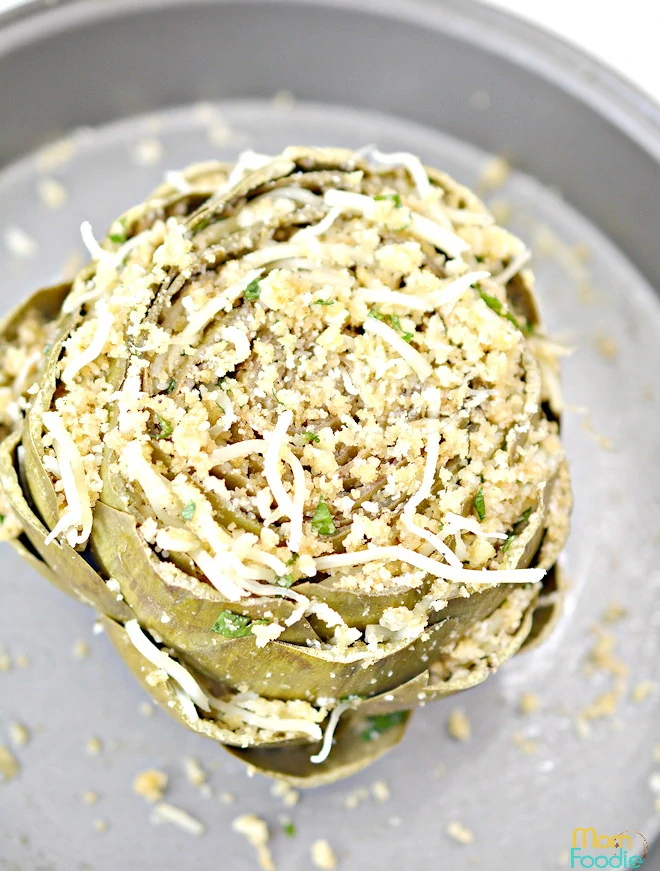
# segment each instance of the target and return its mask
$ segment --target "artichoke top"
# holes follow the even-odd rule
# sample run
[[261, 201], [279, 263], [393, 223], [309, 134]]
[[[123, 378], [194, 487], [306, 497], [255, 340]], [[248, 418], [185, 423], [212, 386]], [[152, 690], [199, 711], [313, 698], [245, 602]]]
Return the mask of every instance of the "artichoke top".
[[[81, 232], [93, 258], [69, 287], [42, 290], [3, 322], [0, 421], [6, 436], [0, 461], [8, 518], [5, 531], [55, 583], [67, 586], [106, 615], [110, 634], [137, 675], [188, 724], [226, 744], [247, 748], [254, 764], [295, 778], [309, 776], [310, 742], [322, 742], [312, 758], [325, 779], [344, 775], [386, 748], [406, 724], [402, 709], [484, 678], [482, 659], [492, 667], [515, 650], [528, 634], [541, 583], [565, 538], [571, 496], [556, 416], [556, 358], [541, 335], [523, 243], [501, 228], [471, 192], [407, 154], [290, 148], [274, 159], [248, 152], [232, 167], [212, 163], [191, 168], [115, 221], [99, 245], [87, 223]], [[365, 716], [395, 718], [359, 751], [349, 736], [365, 732]], [[343, 740], [329, 758], [333, 731], [346, 711]]]

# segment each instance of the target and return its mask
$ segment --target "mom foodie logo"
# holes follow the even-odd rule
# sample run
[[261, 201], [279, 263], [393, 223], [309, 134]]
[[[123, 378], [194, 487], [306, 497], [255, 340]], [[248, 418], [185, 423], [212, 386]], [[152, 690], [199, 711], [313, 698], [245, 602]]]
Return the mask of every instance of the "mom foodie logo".
[[573, 829], [569, 865], [570, 869], [631, 869], [641, 867], [648, 854], [648, 842], [639, 832], [625, 831], [615, 835], [599, 834], [595, 828], [589, 828], [577, 828]]

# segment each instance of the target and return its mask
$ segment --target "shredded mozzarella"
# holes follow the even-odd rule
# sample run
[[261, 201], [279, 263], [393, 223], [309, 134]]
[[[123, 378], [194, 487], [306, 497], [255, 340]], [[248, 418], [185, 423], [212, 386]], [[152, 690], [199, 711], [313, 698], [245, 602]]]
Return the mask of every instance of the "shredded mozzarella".
[[61, 380], [66, 384], [70, 384], [78, 373], [86, 366], [93, 362], [103, 352], [113, 326], [113, 318], [105, 302], [101, 300], [96, 304], [97, 326], [94, 336], [89, 346], [75, 358], [70, 361], [62, 372]]
[[246, 175], [263, 167], [272, 162], [274, 158], [268, 155], [258, 153], [249, 149], [240, 154], [229, 176], [225, 185], [226, 190], [230, 189]]
[[165, 802], [158, 802], [154, 807], [150, 817], [152, 824], [170, 823], [195, 836], [200, 836], [204, 833], [205, 829], [204, 825], [198, 820], [183, 810]]
[[323, 740], [321, 748], [318, 753], [310, 757], [310, 761], [315, 764], [319, 764], [323, 762], [328, 758], [332, 748], [334, 734], [339, 723], [341, 717], [344, 712], [352, 706], [350, 701], [341, 702], [332, 710], [323, 736]]
[[469, 518], [449, 512], [444, 515], [443, 520], [446, 520], [452, 530], [458, 530], [467, 531], [484, 538], [488, 538], [504, 540], [508, 537], [506, 533], [483, 531], [480, 524], [476, 518]]
[[402, 307], [411, 311], [431, 311], [436, 307], [436, 303], [431, 299], [431, 294], [424, 297], [418, 297], [400, 291], [392, 290], [384, 286], [381, 288], [358, 288], [353, 293], [353, 297], [358, 300], [368, 303], [397, 306]]
[[94, 236], [91, 224], [88, 220], [81, 223], [80, 230], [82, 240], [90, 255], [93, 260], [99, 261], [103, 259], [113, 258], [114, 256], [111, 252], [105, 251], [100, 245]]
[[363, 323], [364, 332], [370, 332], [377, 335], [404, 359], [421, 380], [425, 380], [433, 374], [433, 369], [430, 363], [415, 349], [409, 344], [390, 327], [376, 318], [370, 317]]
[[44, 541], [47, 545], [61, 533], [80, 526], [80, 532], [67, 535], [67, 539], [72, 546], [85, 543], [89, 537], [92, 527], [92, 518], [91, 503], [82, 458], [74, 442], [66, 428], [58, 411], [43, 412], [42, 419], [45, 428], [52, 436], [61, 478], [67, 503], [67, 509]]
[[531, 252], [525, 249], [511, 260], [507, 267], [502, 270], [498, 275], [494, 276], [493, 280], [499, 285], [504, 286], [528, 263], [531, 258]]
[[420, 197], [423, 201], [430, 195], [432, 187], [426, 171], [419, 158], [408, 152], [383, 153], [373, 146], [368, 146], [359, 152], [365, 159], [377, 165], [391, 168], [404, 167], [410, 175], [418, 191]]
[[470, 248], [469, 244], [456, 234], [446, 229], [430, 219], [415, 212], [411, 212], [410, 232], [418, 238], [429, 242], [435, 247], [439, 249], [452, 258], [460, 258], [461, 254]]
[[302, 719], [281, 717], [274, 715], [266, 716], [256, 713], [248, 707], [252, 704], [254, 708], [254, 701], [261, 701], [256, 695], [245, 693], [234, 697], [230, 702], [211, 697], [209, 700], [211, 708], [227, 715], [232, 716], [255, 728], [275, 733], [290, 733], [307, 735], [314, 740], [320, 740], [323, 735], [318, 724]]
[[199, 708], [206, 712], [210, 711], [209, 702], [204, 692], [197, 682], [182, 665], [174, 660], [151, 641], [142, 630], [137, 620], [130, 620], [125, 623], [124, 627], [130, 640], [139, 653], [158, 668], [165, 672], [178, 683], [181, 688]]
[[201, 309], [189, 315], [187, 325], [180, 335], [172, 340], [172, 344], [185, 346], [191, 344], [195, 338], [210, 322], [219, 312], [233, 304], [242, 294], [247, 286], [254, 280], [261, 276], [262, 269], [255, 269], [247, 273], [244, 277], [216, 295]]
[[320, 236], [327, 232], [342, 213], [342, 208], [334, 207], [328, 212], [323, 219], [316, 224], [305, 227], [295, 233], [292, 237], [292, 241], [299, 241], [307, 236]]
[[453, 582], [475, 584], [534, 583], [541, 581], [547, 570], [538, 568], [499, 570], [473, 570], [446, 565], [402, 546], [383, 546], [350, 553], [345, 553], [319, 557], [315, 560], [318, 571], [325, 571], [359, 565], [375, 561], [400, 561], [414, 566], [433, 575]]
[[440, 289], [427, 294], [424, 298], [425, 302], [432, 308], [455, 304], [474, 283], [490, 277], [489, 271], [476, 271], [468, 273], [453, 280]]

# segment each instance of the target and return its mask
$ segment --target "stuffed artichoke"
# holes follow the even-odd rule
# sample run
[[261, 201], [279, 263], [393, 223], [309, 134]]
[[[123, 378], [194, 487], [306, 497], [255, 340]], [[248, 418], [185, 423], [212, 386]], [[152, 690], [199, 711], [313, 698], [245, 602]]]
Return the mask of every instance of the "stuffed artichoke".
[[41, 290], [3, 320], [0, 338], [0, 474], [4, 536], [51, 582], [96, 608], [115, 647], [149, 694], [184, 725], [215, 740], [259, 770], [303, 786], [331, 782], [360, 769], [401, 740], [411, 708], [476, 684], [552, 624], [560, 592], [554, 563], [567, 535], [571, 498], [567, 467], [558, 432], [557, 349], [542, 335], [523, 243], [499, 226], [473, 193], [406, 153], [290, 148], [274, 158], [247, 152], [232, 166], [205, 163], [175, 174], [148, 199], [117, 219], [99, 244], [86, 223], [81, 230], [92, 259], [71, 284]]

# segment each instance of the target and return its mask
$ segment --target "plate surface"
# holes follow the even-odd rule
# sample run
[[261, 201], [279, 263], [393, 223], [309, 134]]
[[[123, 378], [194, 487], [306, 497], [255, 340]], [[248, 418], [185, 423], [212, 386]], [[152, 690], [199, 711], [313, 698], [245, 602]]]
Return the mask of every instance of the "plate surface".
[[[100, 233], [113, 217], [156, 185], [166, 171], [203, 158], [230, 159], [246, 147], [273, 153], [290, 143], [359, 146], [376, 141], [382, 150], [408, 150], [477, 188], [489, 155], [474, 142], [513, 153], [517, 167], [497, 190], [485, 194], [532, 250], [542, 308], [550, 332], [577, 349], [563, 367], [567, 408], [564, 425], [576, 496], [572, 535], [563, 562], [572, 585], [560, 626], [543, 647], [517, 657], [482, 686], [418, 712], [402, 746], [351, 781], [304, 794], [296, 807], [285, 807], [263, 778], [248, 779], [242, 765], [156, 711], [148, 719], [138, 712], [144, 697], [102, 635], [92, 635], [93, 615], [34, 575], [7, 546], [2, 548], [0, 638], [13, 666], [0, 676], [2, 711], [0, 743], [7, 743], [11, 722], [26, 723], [32, 735], [28, 745], [15, 749], [22, 773], [0, 789], [3, 809], [0, 825], [0, 868], [9, 871], [104, 871], [223, 867], [235, 871], [256, 867], [254, 852], [229, 826], [238, 813], [255, 812], [270, 822], [274, 857], [280, 869], [308, 869], [310, 843], [324, 837], [334, 846], [342, 869], [444, 868], [525, 871], [561, 868], [575, 827], [590, 826], [605, 834], [635, 829], [652, 841], [660, 826], [649, 777], [659, 767], [660, 686], [642, 701], [640, 683], [660, 679], [660, 470], [659, 441], [660, 302], [649, 281], [654, 255], [631, 258], [654, 208], [639, 199], [639, 230], [615, 232], [621, 216], [599, 211], [600, 198], [573, 186], [575, 154], [565, 154], [566, 177], [560, 160], [535, 162], [534, 149], [491, 118], [501, 78], [489, 85], [486, 62], [459, 124], [429, 110], [431, 95], [418, 79], [415, 111], [403, 112], [397, 99], [371, 98], [356, 78], [354, 99], [292, 76], [287, 65], [273, 70], [268, 86], [246, 73], [250, 85], [223, 93], [178, 88], [168, 77], [169, 98], [144, 101], [146, 71], [137, 66], [136, 103], [106, 110], [105, 119], [132, 112], [131, 117], [76, 132], [63, 147], [9, 161], [0, 173], [0, 235], [18, 227], [39, 246], [28, 258], [4, 250], [3, 310], [35, 287], [55, 279], [83, 253], [77, 227], [88, 219]], [[516, 23], [469, 5], [469, 16], [456, 16], [454, 4], [410, 4], [432, 16], [452, 45], [488, 26], [495, 29], [532, 87]], [[199, 840], [171, 826], [152, 827], [149, 806], [130, 789], [136, 773], [155, 766], [171, 776], [167, 799], [202, 820], [208, 831]], [[608, 669], [585, 670], [586, 657], [603, 630], [615, 645], [613, 653], [628, 668], [611, 715], [589, 721], [589, 735], [579, 734], [577, 715], [616, 683]], [[37, 39], [34, 21], [51, 34], [60, 26], [89, 62], [89, 50], [77, 39], [72, 16], [91, 4], [73, 3], [48, 25], [46, 13], [16, 22], [16, 41]], [[464, 708], [472, 723], [472, 740], [459, 744], [447, 734], [446, 719], [454, 707]], [[24, 153], [54, 128], [47, 119], [36, 126], [18, 111]], [[186, 781], [183, 758], [196, 757], [209, 773], [211, 796]], [[620, 142], [645, 139], [647, 121], [632, 108]], [[330, 20], [349, 23], [347, 7], [358, 7], [379, 23], [370, 3], [328, 4]], [[44, 203], [43, 177], [58, 180], [67, 194], [56, 210]], [[446, 826], [457, 821], [472, 831], [475, 841], [464, 846], [447, 837]], [[62, 97], [62, 125], [103, 120], [84, 109], [76, 116]], [[518, 703], [525, 690], [539, 695], [539, 712], [522, 715]], [[603, 626], [600, 617], [613, 602], [626, 609], [620, 621]], [[390, 799], [379, 804], [369, 790], [380, 779], [389, 787]], [[218, 52], [231, 50], [230, 28], [217, 30]], [[79, 638], [89, 643], [89, 657], [76, 660], [72, 647]], [[295, 820], [296, 837], [283, 835], [280, 816]], [[593, 160], [615, 159], [614, 137]], [[619, 167], [612, 189], [623, 189], [628, 167]], [[205, 13], [213, 9], [222, 23], [223, 3], [201, 3]], [[103, 742], [98, 756], [85, 752], [92, 736]], [[297, 3], [250, 5], [287, 12]], [[8, 158], [22, 150], [18, 139], [6, 143]], [[297, 99], [269, 97], [285, 85]], [[260, 46], [263, 20], [250, 19]], [[95, 806], [83, 802], [87, 790], [99, 794]], [[178, 4], [170, 3], [152, 19], [172, 14]], [[123, 48], [128, 65], [137, 48], [131, 44]], [[121, 4], [113, 5], [115, 22], [123, 21]], [[240, 37], [240, 13], [229, 4]], [[98, 65], [88, 86], [98, 91]], [[107, 831], [98, 833], [94, 820], [107, 821]], [[375, 56], [364, 57], [366, 79]], [[590, 154], [579, 156], [589, 176]], [[197, 96], [222, 98], [200, 105]], [[639, 183], [631, 166], [628, 186]], [[610, 207], [626, 212], [623, 198]]]

